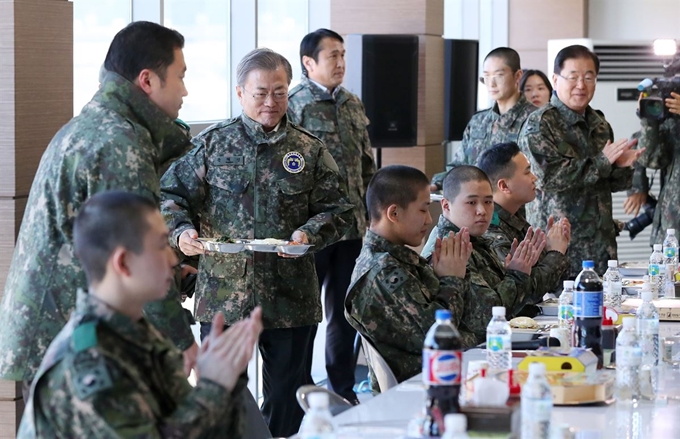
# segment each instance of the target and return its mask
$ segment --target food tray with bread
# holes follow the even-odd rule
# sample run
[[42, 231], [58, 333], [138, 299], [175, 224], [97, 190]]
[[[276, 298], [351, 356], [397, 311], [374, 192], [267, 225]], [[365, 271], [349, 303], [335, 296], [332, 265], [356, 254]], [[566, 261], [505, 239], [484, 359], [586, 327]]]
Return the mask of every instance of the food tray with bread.
[[534, 319], [527, 317], [516, 317], [509, 321], [512, 331], [512, 342], [525, 341], [530, 341], [542, 335], [549, 333], [550, 329], [556, 325], [549, 323], [537, 323]]
[[295, 256], [304, 255], [313, 245], [302, 244], [291, 241], [272, 238], [260, 239], [236, 239], [225, 237], [220, 238], [198, 238], [207, 251], [226, 253], [238, 253], [244, 250], [259, 252], [281, 253]]

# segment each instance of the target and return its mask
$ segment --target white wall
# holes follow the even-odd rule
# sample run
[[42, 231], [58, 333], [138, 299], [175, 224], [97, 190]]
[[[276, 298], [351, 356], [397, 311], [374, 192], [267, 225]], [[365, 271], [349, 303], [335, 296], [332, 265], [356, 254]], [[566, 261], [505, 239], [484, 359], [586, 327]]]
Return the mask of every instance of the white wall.
[[611, 40], [615, 41], [626, 40], [652, 40], [658, 38], [673, 38], [680, 39], [680, 1], [676, 0], [590, 0], [589, 5], [588, 28], [588, 36], [595, 40]]

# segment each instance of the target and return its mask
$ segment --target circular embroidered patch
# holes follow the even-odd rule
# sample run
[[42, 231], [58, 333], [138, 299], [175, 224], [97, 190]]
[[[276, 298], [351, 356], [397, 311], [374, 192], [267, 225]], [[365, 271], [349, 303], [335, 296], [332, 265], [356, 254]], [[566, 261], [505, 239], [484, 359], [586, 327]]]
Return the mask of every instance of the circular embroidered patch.
[[305, 166], [305, 162], [304, 158], [298, 151], [293, 151], [286, 154], [283, 159], [283, 165], [284, 169], [290, 173], [296, 174], [302, 171]]

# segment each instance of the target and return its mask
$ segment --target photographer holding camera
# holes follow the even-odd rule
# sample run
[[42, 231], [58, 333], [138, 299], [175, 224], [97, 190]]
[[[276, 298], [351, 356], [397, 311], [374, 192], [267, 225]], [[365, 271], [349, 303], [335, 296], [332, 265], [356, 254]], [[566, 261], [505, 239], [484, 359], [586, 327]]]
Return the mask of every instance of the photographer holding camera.
[[[680, 229], [680, 219], [678, 215], [680, 211], [680, 117], [680, 94], [672, 91], [669, 96], [663, 100], [669, 116], [662, 120], [646, 117], [641, 117], [641, 127], [638, 148], [646, 148], [638, 160], [638, 164], [647, 168], [660, 170], [661, 187], [656, 207], [653, 216], [653, 227], [651, 235], [650, 244], [662, 243], [668, 228]], [[635, 200], [625, 200], [632, 211], [640, 208], [642, 196], [638, 193]], [[650, 210], [645, 208], [646, 213]], [[648, 201], [646, 196], [644, 201]]]
[[[624, 212], [629, 215], [634, 215], [634, 218], [625, 223], [624, 230], [628, 230], [631, 241], [643, 230], [653, 222], [654, 213], [657, 203], [657, 199], [649, 193], [651, 186], [646, 168], [637, 161], [632, 168], [634, 169], [632, 187], [627, 192], [627, 197], [623, 204]], [[638, 131], [631, 135], [631, 139], [639, 140], [641, 132]]]

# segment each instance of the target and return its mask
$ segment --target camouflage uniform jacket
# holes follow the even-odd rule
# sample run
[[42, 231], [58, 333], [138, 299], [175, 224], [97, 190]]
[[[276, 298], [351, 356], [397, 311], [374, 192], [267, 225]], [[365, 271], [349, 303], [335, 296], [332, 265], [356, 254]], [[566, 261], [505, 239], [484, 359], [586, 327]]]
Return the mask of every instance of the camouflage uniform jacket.
[[649, 244], [661, 244], [665, 238], [667, 228], [673, 228], [680, 231], [680, 125], [677, 118], [669, 118], [661, 124], [655, 121], [640, 120], [642, 128], [638, 148], [647, 148], [638, 161], [640, 165], [661, 171], [661, 188], [654, 216], [653, 227]]
[[322, 140], [336, 162], [348, 186], [349, 202], [355, 206], [354, 211], [356, 223], [342, 239], [362, 239], [367, 226], [367, 210], [365, 202], [365, 195], [369, 182], [376, 170], [367, 129], [368, 122], [363, 105], [357, 97], [339, 85], [331, 95], [304, 76], [301, 83], [291, 90], [289, 98], [288, 115], [291, 121], [303, 127]]
[[602, 152], [607, 140], [613, 140], [612, 128], [601, 113], [588, 106], [584, 115], [577, 114], [558, 99], [557, 95], [553, 95], [550, 102], [529, 116], [520, 136], [520, 147], [530, 160], [532, 171], [538, 176], [536, 201], [527, 204], [528, 221], [533, 225], [545, 229], [549, 215], [566, 216], [572, 225], [572, 232], [568, 256], [570, 260], [569, 278], [574, 278], [581, 270], [582, 260], [594, 260], [597, 273], [605, 273], [608, 259], [617, 259], [616, 226], [612, 216], [612, 193], [631, 188], [633, 168], [621, 168], [611, 164]]
[[[452, 311], [452, 322], [459, 328], [466, 295], [469, 290], [469, 281], [452, 276], [437, 277], [427, 261], [406, 246], [395, 244], [367, 229], [362, 249], [355, 266], [345, 302], [345, 315], [349, 323], [378, 350], [390, 367], [399, 382], [418, 374], [422, 366], [422, 349], [426, 333], [435, 321], [435, 311], [440, 308]], [[461, 331], [465, 347], [475, 345], [475, 338], [472, 334]]]
[[[195, 148], [172, 165], [162, 179], [162, 212], [171, 231], [171, 244], [177, 247], [177, 240], [183, 231], [197, 227], [191, 221], [199, 215], [201, 235], [207, 237], [230, 237], [240, 239], [259, 239], [272, 238], [288, 240], [296, 229], [305, 232], [315, 252], [335, 242], [345, 235], [353, 220], [352, 206], [347, 202], [346, 187], [330, 154], [317, 138], [283, 118], [277, 131], [265, 133], [261, 125], [244, 115], [211, 126], [194, 138]], [[264, 328], [285, 328], [315, 324], [321, 319], [321, 307], [313, 253], [297, 258], [282, 258], [273, 253], [243, 251], [235, 254], [210, 253], [200, 256], [196, 288], [196, 320], [208, 323], [219, 310], [224, 313], [228, 325], [248, 316], [255, 306], [262, 305]]]
[[[83, 202], [96, 193], [114, 189], [137, 193], [158, 201], [160, 197], [158, 170], [161, 162], [175, 155], [184, 148], [188, 140], [185, 134], [136, 86], [114, 73], [108, 72], [99, 90], [78, 116], [66, 124], [53, 138], [42, 157], [29, 196], [0, 307], [0, 318], [4, 324], [0, 326], [0, 378], [31, 381], [49, 344], [65, 324], [76, 305], [75, 289], [88, 287], [85, 276], [73, 252], [72, 241], [73, 220]], [[164, 301], [152, 303], [145, 308], [148, 318], [181, 349], [189, 348], [194, 340], [176, 291]]]
[[[526, 220], [519, 215], [510, 213], [498, 204], [494, 202], [494, 216], [490, 226], [485, 235], [489, 240], [492, 248], [496, 253], [499, 260], [504, 261], [509, 253], [513, 241], [515, 238], [519, 244], [525, 237], [530, 225]], [[532, 286], [532, 296], [528, 303], [534, 304], [541, 301], [544, 294], [551, 291], [560, 290], [561, 282], [569, 267], [569, 259], [558, 251], [543, 251], [538, 261], [532, 268], [531, 274]]]
[[[454, 151], [452, 161], [447, 164], [447, 170], [453, 166], [462, 164], [475, 165], [480, 155], [491, 146], [498, 143], [517, 142], [519, 134], [528, 116], [537, 109], [521, 92], [518, 102], [504, 114], [500, 114], [497, 102], [492, 108], [477, 112], [469, 121], [464, 132], [462, 143]], [[440, 187], [446, 173], [435, 174], [432, 182]]]
[[18, 434], [19, 438], [42, 437], [56, 438], [87, 437], [171, 437], [175, 438], [206, 437], [221, 437], [238, 438], [243, 436], [244, 418], [243, 392], [247, 391], [245, 377], [240, 378], [232, 393], [213, 381], [201, 377], [194, 389], [190, 386], [183, 371], [182, 353], [144, 319], [136, 321], [114, 310], [96, 297], [79, 290], [76, 311], [49, 347], [32, 386], [31, 393]]
[[[498, 258], [488, 239], [483, 237], [470, 237], [473, 247], [473, 251], [468, 261], [465, 278], [469, 285], [470, 289], [467, 294], [460, 327], [462, 331], [469, 332], [475, 334], [477, 344], [486, 342], [486, 327], [491, 319], [493, 306], [505, 306], [508, 319], [514, 317], [530, 299], [532, 285], [530, 277], [524, 273], [514, 270], [506, 270], [503, 261]], [[442, 238], [452, 232], [458, 233], [460, 229], [441, 214], [436, 228], [432, 231]], [[434, 250], [434, 245], [424, 248], [421, 255], [429, 260]]]

